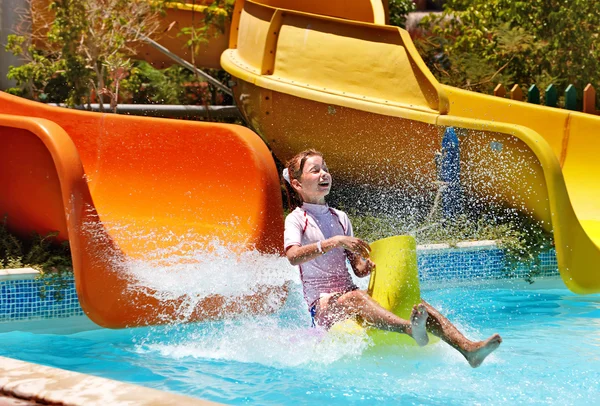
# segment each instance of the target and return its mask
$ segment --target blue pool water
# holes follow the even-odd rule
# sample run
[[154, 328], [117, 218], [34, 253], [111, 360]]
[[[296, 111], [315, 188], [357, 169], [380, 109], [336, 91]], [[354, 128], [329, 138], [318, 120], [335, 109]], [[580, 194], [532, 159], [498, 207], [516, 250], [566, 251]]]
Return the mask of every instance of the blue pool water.
[[531, 286], [521, 282], [451, 286], [450, 281], [444, 285], [424, 287], [421, 295], [446, 315], [472, 338], [481, 339], [499, 331], [505, 343], [477, 369], [472, 369], [457, 352], [441, 342], [422, 348], [392, 348], [385, 351], [373, 351], [362, 337], [332, 338], [310, 328], [299, 285], [295, 285], [284, 308], [274, 315], [209, 323], [119, 330], [96, 329], [74, 332], [73, 328], [35, 331], [15, 331], [0, 333], [0, 355], [114, 379], [230, 404], [374, 404], [428, 404], [432, 405], [491, 404], [590, 404], [600, 398], [600, 295], [578, 296], [567, 290], [558, 279], [541, 281]]

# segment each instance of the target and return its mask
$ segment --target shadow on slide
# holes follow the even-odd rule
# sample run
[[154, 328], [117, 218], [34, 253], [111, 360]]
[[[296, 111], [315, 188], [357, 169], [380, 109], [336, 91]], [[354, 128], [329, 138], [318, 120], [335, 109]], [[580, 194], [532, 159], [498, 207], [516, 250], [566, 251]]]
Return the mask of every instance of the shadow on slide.
[[435, 194], [437, 177], [436, 157], [446, 127], [455, 127], [459, 135], [461, 183], [464, 190], [472, 199], [512, 207], [529, 214], [541, 222], [547, 231], [553, 233], [559, 270], [567, 287], [577, 293], [600, 292], [600, 159], [600, 117], [550, 108], [474, 93], [441, 85], [430, 72], [416, 50], [408, 33], [400, 28], [370, 23], [317, 10], [307, 10], [304, 2], [288, 0], [237, 0], [233, 17], [229, 47], [221, 56], [221, 65], [236, 78], [235, 99], [246, 119], [270, 146], [275, 155], [284, 161], [306, 147], [317, 148], [326, 154], [328, 166], [340, 181], [391, 187], [415, 197]]
[[[0, 92], [0, 179], [3, 189], [0, 199], [0, 214], [8, 216], [8, 227], [17, 233], [29, 234], [33, 229], [42, 235], [58, 229], [59, 238], [70, 241], [77, 291], [82, 308], [94, 322], [107, 328], [164, 323], [180, 319], [188, 321], [216, 318], [229, 313], [274, 311], [285, 298], [286, 291], [280, 286], [258, 285], [236, 297], [218, 294], [166, 296], [149, 288], [131, 289], [131, 262], [152, 260], [162, 271], [174, 257], [193, 262], [185, 253], [225, 249], [233, 255], [253, 249], [263, 253], [279, 253], [283, 231], [280, 187], [276, 167], [268, 149], [256, 134], [241, 126], [82, 112], [35, 103]], [[190, 278], [202, 277], [195, 272], [193, 263]]]

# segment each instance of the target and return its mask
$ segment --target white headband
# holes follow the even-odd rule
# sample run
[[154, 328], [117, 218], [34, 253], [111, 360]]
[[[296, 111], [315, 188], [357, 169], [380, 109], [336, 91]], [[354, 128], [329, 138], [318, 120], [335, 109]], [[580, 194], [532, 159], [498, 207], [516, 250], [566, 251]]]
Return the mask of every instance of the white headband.
[[284, 179], [285, 179], [287, 183], [291, 185], [291, 181], [290, 180], [288, 168], [284, 168], [282, 172], [282, 175]]

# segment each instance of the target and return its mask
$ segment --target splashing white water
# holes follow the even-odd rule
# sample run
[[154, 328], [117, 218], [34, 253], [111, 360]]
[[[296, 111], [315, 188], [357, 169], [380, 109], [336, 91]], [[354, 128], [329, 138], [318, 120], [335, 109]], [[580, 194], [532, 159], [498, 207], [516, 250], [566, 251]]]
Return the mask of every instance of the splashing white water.
[[254, 250], [239, 253], [214, 240], [207, 249], [191, 249], [185, 254], [167, 255], [163, 252], [157, 253], [149, 253], [147, 259], [127, 261], [131, 289], [153, 290], [162, 299], [172, 299], [187, 295], [194, 295], [197, 299], [213, 295], [232, 297], [255, 293], [259, 289], [282, 286], [288, 281], [298, 282], [297, 270], [283, 257], [276, 255], [266, 255]]
[[267, 316], [241, 320], [229, 320], [217, 325], [196, 325], [194, 330], [186, 334], [175, 342], [165, 342], [161, 340], [150, 339], [145, 343], [137, 346], [138, 353], [150, 353], [157, 352], [168, 358], [182, 359], [189, 358], [220, 360], [259, 364], [276, 367], [307, 367], [331, 364], [343, 358], [360, 356], [370, 343], [366, 334], [358, 335], [335, 335], [318, 328], [311, 328], [302, 320], [293, 320], [294, 326], [282, 326], [279, 316]]
[[198, 234], [191, 230], [184, 232], [180, 230], [176, 233], [166, 227], [143, 226], [127, 221], [100, 221], [97, 216], [89, 216], [93, 219], [84, 224], [83, 231], [88, 234], [90, 245], [85, 248], [103, 266], [117, 273], [119, 278], [127, 280], [127, 290], [136, 296], [140, 294], [156, 299], [167, 307], [165, 314], [157, 314], [157, 320], [166, 323], [196, 319], [206, 309], [210, 317], [217, 317], [219, 312], [227, 313], [271, 312], [281, 307], [286, 297], [285, 285], [299, 281], [298, 271], [285, 258], [278, 255], [261, 253], [244, 245], [236, 246], [224, 243], [217, 238]]
[[[265, 288], [287, 286], [290, 292], [285, 308], [272, 315], [244, 317], [215, 322], [187, 325], [171, 325], [173, 335], [169, 339], [159, 338], [150, 333], [144, 343], [137, 346], [139, 352], [156, 352], [170, 358], [189, 358], [223, 360], [274, 366], [307, 367], [332, 363], [344, 358], [360, 356], [370, 341], [366, 335], [331, 335], [320, 329], [310, 328], [310, 320], [303, 298], [298, 269], [290, 265], [285, 257], [262, 254], [254, 250], [239, 250], [214, 240], [207, 246], [195, 246], [194, 239], [188, 237], [165, 252], [164, 249], [149, 252], [145, 259], [128, 259], [126, 265], [131, 289], [147, 293], [161, 300], [184, 299], [178, 312], [183, 315], [190, 312], [200, 300], [212, 295], [220, 295], [228, 299], [255, 293]], [[281, 307], [281, 302], [271, 307], [276, 310]], [[270, 296], [266, 295], [265, 300], [271, 300]], [[289, 349], [294, 348], [292, 356]]]

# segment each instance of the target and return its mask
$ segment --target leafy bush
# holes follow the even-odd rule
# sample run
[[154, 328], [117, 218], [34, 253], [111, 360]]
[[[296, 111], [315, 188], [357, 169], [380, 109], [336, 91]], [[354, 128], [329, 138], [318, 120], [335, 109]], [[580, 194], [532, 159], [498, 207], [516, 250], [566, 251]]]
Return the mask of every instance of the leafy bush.
[[389, 24], [405, 28], [406, 21], [408, 13], [415, 11], [416, 8], [413, 0], [389, 0], [388, 6], [389, 16]]
[[[112, 107], [118, 99], [119, 83], [130, 66], [128, 56], [134, 52], [136, 47], [145, 37], [154, 34], [159, 28], [158, 16], [160, 12], [160, 3], [122, 0], [51, 0], [48, 6], [53, 14], [53, 18], [47, 18], [47, 12], [39, 2], [31, 2], [31, 24], [37, 28], [30, 32], [25, 31], [22, 35], [12, 35], [8, 37], [7, 50], [26, 59], [27, 63], [21, 66], [10, 68], [8, 77], [15, 80], [19, 87], [10, 91], [39, 100], [45, 101], [59, 94], [64, 97], [63, 101], [70, 105], [82, 104], [91, 98], [92, 89], [102, 106], [104, 96], [108, 96]], [[48, 87], [50, 83], [61, 84], [61, 91]]]
[[[207, 83], [201, 80], [193, 73], [184, 67], [176, 65], [163, 69], [157, 69], [144, 61], [134, 61], [130, 73], [121, 83], [121, 88], [123, 95], [123, 99], [133, 103], [144, 104], [206, 104], [221, 105], [225, 103], [228, 96], [219, 90], [211, 91]], [[226, 82], [230, 76], [224, 71], [214, 70], [210, 72], [211, 76], [221, 79]]]
[[41, 273], [38, 278], [42, 283], [39, 295], [44, 299], [48, 287], [54, 287], [54, 297], [58, 300], [62, 299], [62, 292], [67, 286], [67, 279], [72, 273], [72, 261], [68, 242], [56, 243], [57, 231], [41, 237], [38, 233], [32, 233], [31, 238], [24, 240], [18, 238], [7, 230], [7, 220], [6, 216], [0, 225], [0, 269], [20, 268], [29, 267], [37, 270]]
[[534, 278], [541, 273], [541, 264], [540, 255], [553, 247], [552, 235], [543, 229], [541, 223], [532, 219], [529, 215], [511, 209], [489, 206], [482, 210], [475, 210], [453, 218], [445, 219], [434, 209], [429, 217], [416, 222], [403, 216], [394, 215], [387, 213], [377, 213], [361, 212], [354, 209], [347, 210], [352, 222], [355, 235], [370, 242], [391, 236], [406, 234], [413, 235], [419, 244], [426, 244], [445, 243], [455, 246], [458, 242], [467, 241], [493, 240], [498, 241], [498, 246], [504, 250], [504, 272], [509, 276], [513, 276], [518, 269], [524, 267], [527, 271], [524, 277], [529, 283], [533, 283]]
[[564, 1], [560, 0], [531, 0], [525, 1], [503, 0], [447, 0], [442, 15], [432, 15], [423, 20], [422, 25], [429, 34], [415, 40], [417, 48], [436, 77], [443, 83], [466, 89], [490, 93], [497, 83], [526, 85], [535, 83], [542, 89], [552, 82], [562, 90], [570, 83], [581, 89], [588, 83], [600, 84], [600, 49], [597, 45], [600, 32], [600, 2], [581, 0]]
[[[179, 104], [183, 102], [207, 103], [220, 97], [217, 91], [211, 92], [199, 76], [189, 73], [177, 65], [162, 72], [145, 64], [133, 62], [130, 57], [135, 54], [140, 44], [159, 31], [159, 17], [168, 1], [90, 0], [51, 0], [49, 6], [55, 18], [43, 20], [48, 13], [37, 8], [41, 5], [36, 2], [32, 3], [31, 23], [38, 27], [33, 33], [12, 34], [8, 36], [6, 50], [25, 59], [27, 63], [9, 69], [8, 78], [15, 80], [18, 85], [7, 92], [45, 102], [65, 103], [70, 106], [99, 102], [101, 111], [107, 102], [114, 111], [123, 97], [137, 98], [143, 102]], [[214, 0], [207, 5], [202, 14], [193, 11], [193, 26], [181, 28], [178, 35], [184, 37], [186, 46], [191, 49], [192, 64], [201, 46], [208, 42], [210, 35], [222, 35], [233, 8], [234, 0]], [[140, 84], [151, 84], [146, 92], [143, 88]], [[195, 97], [186, 98], [190, 94]]]

